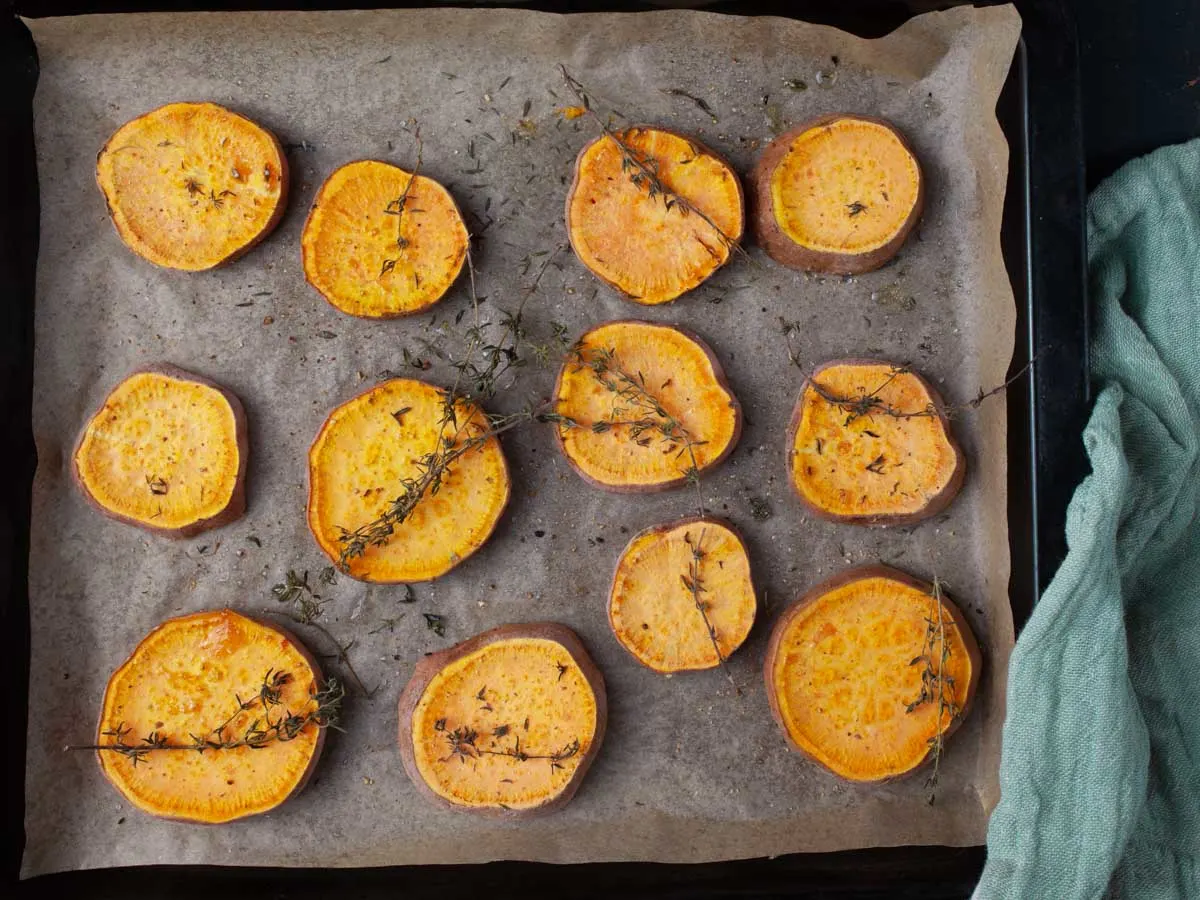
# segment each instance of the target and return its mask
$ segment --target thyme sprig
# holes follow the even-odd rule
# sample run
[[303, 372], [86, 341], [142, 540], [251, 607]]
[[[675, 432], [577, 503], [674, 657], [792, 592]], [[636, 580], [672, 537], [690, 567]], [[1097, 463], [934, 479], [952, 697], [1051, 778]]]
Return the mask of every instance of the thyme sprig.
[[502, 310], [498, 323], [501, 333], [494, 339], [488, 339], [489, 323], [481, 323], [479, 315], [480, 305], [475, 288], [473, 263], [468, 253], [469, 288], [472, 300], [473, 321], [466, 334], [468, 344], [462, 360], [455, 365], [457, 373], [455, 386], [451, 393], [460, 393], [478, 403], [492, 399], [501, 387], [501, 381], [510, 371], [527, 366], [527, 360], [520, 352], [528, 337], [524, 319], [524, 313], [527, 302], [537, 291], [547, 270], [556, 263], [557, 257], [568, 248], [568, 244], [560, 243], [549, 251], [542, 251], [544, 257], [531, 282], [523, 289], [515, 311]]
[[[416, 144], [416, 162], [401, 193], [394, 199], [389, 201], [384, 210], [384, 215], [396, 216], [396, 236], [395, 243], [398, 250], [403, 252], [409, 245], [409, 240], [403, 236], [403, 227], [404, 215], [413, 185], [418, 175], [423, 159], [423, 143], [418, 126], [414, 133], [414, 137]], [[399, 261], [399, 257], [385, 259], [382, 264], [379, 277], [391, 272]]]
[[687, 456], [687, 466], [680, 471], [687, 483], [695, 488], [698, 516], [705, 514], [696, 449], [708, 442], [696, 439], [677, 417], [673, 415], [647, 385], [643, 373], [632, 374], [620, 367], [614, 348], [586, 347], [578, 343], [568, 352], [567, 363], [577, 368], [590, 370], [597, 382], [613, 395], [613, 404], [608, 417], [586, 425], [571, 418], [559, 415], [545, 415], [542, 420], [555, 422], [563, 430], [587, 426], [595, 433], [603, 433], [619, 428], [626, 428], [629, 439], [640, 446], [647, 447], [656, 440], [663, 444], [663, 454], [674, 453], [676, 460]]
[[[337, 678], [329, 678], [311, 698], [315, 705], [303, 713], [292, 713], [282, 701], [282, 688], [294, 680], [290, 673], [269, 669], [265, 675], [257, 693], [246, 701], [235, 693], [236, 709], [232, 715], [216, 728], [202, 734], [189, 733], [189, 741], [174, 741], [156, 729], [137, 741], [129, 741], [132, 730], [123, 723], [101, 732], [101, 736], [113, 739], [105, 743], [67, 746], [67, 750], [92, 750], [118, 753], [130, 759], [134, 766], [146, 763], [151, 753], [158, 751], [192, 751], [200, 753], [229, 750], [245, 747], [260, 749], [274, 742], [288, 742], [298, 738], [310, 724], [320, 728], [337, 727], [344, 690]], [[235, 729], [234, 724], [238, 719], [249, 715], [254, 716], [244, 728]]]
[[782, 330], [788, 345], [788, 358], [804, 375], [806, 385], [811, 388], [826, 402], [840, 408], [847, 413], [844, 425], [848, 425], [860, 418], [881, 415], [896, 419], [935, 418], [941, 415], [950, 420], [965, 412], [979, 408], [987, 399], [1002, 393], [1032, 370], [1044, 350], [1038, 353], [1000, 384], [986, 391], [981, 388], [973, 399], [961, 404], [939, 407], [931, 402], [917, 409], [900, 409], [883, 399], [882, 392], [898, 378], [913, 371], [908, 363], [892, 367], [886, 377], [871, 391], [861, 388], [857, 395], [841, 394], [819, 380], [805, 368], [792, 342], [798, 326], [785, 322]]
[[[564, 761], [577, 755], [581, 749], [581, 742], [576, 738], [558, 750], [548, 753], [531, 753], [521, 747], [520, 735], [514, 735], [514, 744], [510, 747], [500, 746], [494, 742], [491, 747], [480, 747], [477, 743], [480, 737], [478, 729], [467, 726], [460, 726], [446, 733], [446, 738], [449, 744], [449, 753], [440, 760], [444, 762], [457, 758], [463, 763], [486, 755], [511, 757], [519, 762], [534, 760], [548, 760], [552, 769], [562, 769]], [[503, 726], [491, 735], [502, 737], [508, 733], [507, 727]]]
[[[315, 592], [309, 583], [307, 570], [300, 574], [289, 568], [284, 582], [275, 584], [272, 588], [272, 594], [277, 601], [291, 605], [293, 609], [287, 614], [292, 621], [316, 629], [336, 648], [334, 656], [346, 669], [358, 690], [369, 698], [376, 689], [367, 689], [355, 669], [349, 657], [349, 652], [357, 642], [353, 639], [343, 645], [318, 619], [323, 615], [326, 598]], [[336, 576], [332, 567], [326, 567], [319, 576], [323, 584], [333, 584]]]
[[[414, 474], [401, 480], [399, 493], [375, 519], [354, 529], [341, 528], [338, 538], [340, 545], [338, 568], [348, 573], [351, 561], [365, 554], [370, 547], [384, 546], [425, 497], [436, 495], [445, 483], [454, 462], [495, 437], [525, 423], [539, 420], [542, 410], [532, 406], [513, 414], [493, 415], [483, 412], [481, 404], [495, 395], [503, 378], [510, 370], [523, 366], [525, 362], [518, 349], [525, 336], [523, 313], [526, 302], [536, 291], [547, 269], [564, 247], [560, 246], [547, 255], [529, 287], [524, 290], [516, 310], [502, 313], [499, 336], [495, 340], [489, 338], [488, 324], [481, 322], [475, 270], [471, 250], [467, 250], [468, 286], [471, 301], [472, 321], [466, 333], [467, 346], [462, 359], [454, 364], [456, 372], [453, 386], [444, 392], [438, 437], [433, 448], [417, 460]], [[460, 403], [469, 403], [469, 410], [463, 415]]]
[[701, 529], [699, 538], [693, 543], [690, 532], [685, 532], [684, 540], [692, 552], [687, 575], [681, 575], [682, 584], [689, 592], [693, 602], [702, 619], [720, 666], [737, 696], [741, 696], [741, 691], [727, 665], [727, 658], [721, 651], [716, 630], [708, 614], [708, 603], [700, 598], [705, 589], [701, 576], [701, 563], [706, 554], [702, 546], [707, 529]]
[[945, 746], [945, 733], [963, 711], [956, 701], [955, 679], [945, 671], [952, 652], [948, 633], [957, 626], [945, 616], [942, 582], [935, 575], [930, 593], [930, 608], [925, 618], [926, 624], [921, 653], [910, 661], [910, 666], [922, 666], [920, 694], [906, 706], [906, 713], [912, 713], [926, 704], [936, 704], [935, 734], [928, 739], [932, 761], [932, 770], [924, 783], [928, 792], [927, 801], [931, 805], [935, 802], [940, 766]]
[[[630, 130], [618, 130], [593, 109], [591, 98], [582, 84], [574, 78], [566, 67], [560, 64], [559, 68], [565, 83], [575, 96], [587, 115], [596, 123], [604, 135], [614, 143], [620, 153], [622, 170], [637, 188], [646, 190], [649, 199], [653, 201], [661, 197], [667, 210], [675, 209], [683, 216], [694, 214], [708, 225], [728, 251], [737, 253], [748, 258], [748, 255], [738, 242], [717, 225], [712, 218], [685, 197], [667, 187], [660, 176], [657, 160], [643, 156], [632, 148], [626, 138]], [[701, 245], [712, 255], [717, 256], [702, 240]], [[694, 100], [690, 95], [681, 94]]]
[[507, 415], [487, 415], [474, 408], [459, 422], [459, 412], [448, 406], [442, 422], [443, 427], [435, 448], [416, 460], [416, 474], [400, 480], [400, 492], [380, 515], [373, 520], [352, 530], [342, 528], [338, 536], [341, 546], [338, 564], [342, 571], [348, 572], [352, 560], [365, 554], [370, 547], [385, 546], [400, 525], [407, 520], [420, 502], [427, 496], [436, 496], [448, 477], [452, 466], [458, 459], [483, 445], [492, 438], [511, 430], [523, 423], [536, 420], [537, 411], [530, 409]]

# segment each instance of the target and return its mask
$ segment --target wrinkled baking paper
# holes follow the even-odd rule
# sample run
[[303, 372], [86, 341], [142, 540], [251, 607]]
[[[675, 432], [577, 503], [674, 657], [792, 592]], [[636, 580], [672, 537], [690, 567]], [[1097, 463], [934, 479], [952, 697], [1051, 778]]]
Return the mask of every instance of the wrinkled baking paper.
[[[30, 21], [41, 59], [36, 126], [42, 217], [36, 320], [35, 426], [40, 462], [35, 487], [31, 561], [32, 659], [24, 873], [152, 863], [323, 866], [472, 862], [498, 859], [699, 861], [880, 845], [981, 843], [996, 795], [1006, 663], [1013, 640], [1006, 517], [1005, 399], [998, 396], [954, 423], [970, 463], [965, 489], [946, 514], [915, 528], [873, 529], [821, 522], [804, 513], [784, 477], [785, 432], [802, 376], [788, 361], [779, 318], [800, 323], [798, 348], [806, 362], [859, 355], [911, 362], [956, 403], [1002, 381], [1013, 349], [1015, 307], [999, 242], [1008, 148], [993, 113], [1021, 26], [1013, 8], [1003, 7], [925, 14], [878, 41], [779, 18], [742, 18], [690, 11], [564, 16], [516, 10], [116, 15]], [[545, 425], [504, 437], [514, 481], [511, 504], [487, 547], [404, 606], [402, 587], [370, 587], [343, 577], [330, 590], [328, 629], [354, 644], [352, 660], [375, 695], [354, 696], [310, 786], [274, 813], [215, 828], [155, 820], [130, 807], [103, 778], [91, 753], [64, 753], [64, 744], [90, 741], [106, 680], [148, 630], [166, 617], [227, 605], [260, 614], [281, 611], [269, 592], [290, 567], [315, 573], [328, 564], [305, 527], [306, 451], [328, 411], [391, 371], [408, 372], [401, 351], [435, 362], [423, 377], [448, 385], [453, 371], [421, 342], [455, 351], [453, 319], [470, 305], [464, 281], [427, 315], [384, 323], [342, 316], [303, 281], [298, 236], [315, 191], [334, 167], [363, 156], [413, 165], [415, 122], [424, 141], [423, 172], [448, 184], [480, 238], [475, 260], [487, 316], [514, 305], [547, 253], [562, 243], [565, 184], [575, 154], [596, 132], [587, 118], [565, 120], [564, 62], [607, 109], [690, 132], [747, 172], [772, 133], [817, 114], [847, 110], [887, 117], [911, 137], [929, 180], [924, 220], [893, 266], [856, 278], [806, 276], [780, 267], [754, 248], [677, 303], [642, 309], [602, 285], [567, 252], [558, 254], [526, 309], [532, 341], [547, 339], [556, 320], [574, 335], [603, 320], [632, 316], [689, 326], [711, 342], [747, 415], [735, 453], [702, 482], [708, 510], [729, 517], [746, 535], [763, 608], [751, 637], [729, 664], [740, 698], [717, 670], [666, 678], [640, 667], [613, 639], [606, 620], [607, 587], [618, 555], [633, 532], [692, 512], [690, 490], [634, 497], [590, 489], [560, 457]], [[784, 606], [810, 585], [851, 565], [881, 560], [948, 583], [981, 640], [987, 669], [975, 711], [949, 744], [934, 807], [919, 777], [878, 787], [849, 786], [788, 750], [769, 714], [760, 671], [768, 632]], [[608, 738], [575, 800], [554, 816], [509, 825], [431, 807], [405, 778], [395, 744], [397, 696], [420, 656], [502, 623], [552, 619], [577, 629], [605, 674], [611, 708]], [[94, 178], [95, 153], [122, 122], [162, 104], [183, 99], [219, 101], [264, 123], [289, 147], [293, 192], [284, 222], [262, 245], [232, 265], [199, 275], [157, 269], [125, 249], [112, 228]], [[70, 483], [69, 454], [83, 422], [127, 371], [164, 360], [223, 381], [244, 400], [250, 422], [249, 513], [239, 522], [191, 540], [173, 542], [100, 517]], [[507, 411], [548, 395], [555, 371], [530, 367], [493, 405]], [[444, 638], [425, 627], [424, 611], [445, 617]], [[333, 650], [319, 634], [300, 630], [317, 653]]]

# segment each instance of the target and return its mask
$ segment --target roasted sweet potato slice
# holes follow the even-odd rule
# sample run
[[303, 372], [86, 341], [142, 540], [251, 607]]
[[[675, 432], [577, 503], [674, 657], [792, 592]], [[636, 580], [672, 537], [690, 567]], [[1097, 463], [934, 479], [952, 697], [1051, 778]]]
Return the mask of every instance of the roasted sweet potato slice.
[[424, 796], [451, 808], [489, 815], [514, 818], [549, 812], [566, 804], [573, 797], [601, 745], [606, 728], [607, 706], [604, 679], [574, 632], [560, 624], [540, 623], [502, 626], [420, 660], [399, 701], [399, 745], [406, 773]]
[[599, 325], [582, 336], [560, 370], [555, 391], [556, 433], [561, 451], [581, 476], [598, 487], [620, 492], [658, 491], [685, 483], [692, 468], [700, 473], [718, 464], [731, 452], [741, 434], [742, 410], [713, 351], [698, 337], [677, 328], [640, 321], [622, 320]]
[[[338, 538], [374, 521], [413, 485], [420, 483], [429, 471], [431, 456], [452, 452], [480, 438], [489, 428], [484, 412], [464, 400], [456, 403], [454, 421], [445, 420], [446, 391], [418, 380], [393, 379], [380, 384], [334, 409], [310, 447], [308, 523], [320, 547], [339, 564], [346, 544]], [[490, 436], [442, 466], [439, 485], [427, 484], [409, 515], [380, 543], [368, 542], [362, 554], [346, 560], [348, 573], [359, 580], [384, 583], [426, 581], [444, 574], [483, 545], [496, 526], [510, 495], [510, 478], [498, 438]]]
[[939, 513], [955, 498], [965, 478], [965, 458], [953, 435], [939, 393], [918, 374], [889, 362], [848, 359], [823, 364], [806, 382], [793, 415], [788, 454], [790, 480], [801, 500], [814, 514], [828, 519], [865, 524], [911, 524]]
[[967, 715], [975, 695], [981, 664], [978, 645], [962, 613], [940, 589], [882, 565], [851, 569], [813, 588], [784, 612], [771, 634], [764, 669], [768, 699], [773, 713], [791, 746], [841, 777], [858, 782], [887, 781], [910, 773], [943, 747], [943, 743]]
[[97, 156], [97, 178], [118, 234], [133, 251], [158, 266], [193, 271], [209, 269], [233, 259], [249, 250], [273, 230], [285, 210], [288, 186], [288, 168], [285, 154], [275, 135], [245, 117], [212, 103], [171, 103], [129, 121], [115, 132]]
[[232, 392], [200, 376], [164, 364], [135, 372], [115, 387], [84, 428], [73, 455], [73, 476], [88, 500], [107, 516], [173, 537], [187, 537], [238, 519], [245, 510], [245, 477], [248, 455], [246, 419], [241, 403]]
[[920, 166], [910, 144], [895, 127], [882, 120], [864, 116], [837, 114], [819, 117], [794, 128], [770, 142], [753, 172], [754, 224], [757, 240], [777, 262], [796, 269], [841, 274], [856, 274], [877, 269], [896, 255], [919, 219], [923, 208], [924, 181]]
[[287, 632], [228, 610], [216, 610], [165, 621], [149, 633], [107, 683], [97, 740], [100, 769], [131, 804], [152, 815], [204, 823], [221, 823], [273, 810], [301, 790], [315, 767], [322, 748], [329, 707], [320, 669], [311, 654]]
[[318, 193], [300, 239], [305, 277], [335, 308], [352, 315], [369, 318], [391, 318], [422, 312], [438, 301], [449, 289], [462, 270], [467, 255], [469, 235], [458, 208], [447, 189], [434, 180], [384, 162], [366, 160], [349, 163], [332, 172]]
[[654, 526], [633, 537], [617, 564], [609, 601], [609, 620], [616, 638], [640, 663], [656, 671], [665, 673], [714, 668], [738, 649], [749, 633], [755, 619], [757, 603], [747, 552], [741, 536], [727, 523], [715, 519], [695, 517], [667, 525]]
[[[604, 135], [585, 146], [578, 156], [566, 208], [567, 233], [577, 256], [593, 273], [630, 299], [648, 306], [668, 302], [698, 286], [728, 260], [744, 229], [744, 205], [740, 181], [731, 167], [714, 152], [688, 137], [660, 127], [634, 126], [613, 137]], [[618, 140], [646, 166], [650, 174], [630, 163]]]

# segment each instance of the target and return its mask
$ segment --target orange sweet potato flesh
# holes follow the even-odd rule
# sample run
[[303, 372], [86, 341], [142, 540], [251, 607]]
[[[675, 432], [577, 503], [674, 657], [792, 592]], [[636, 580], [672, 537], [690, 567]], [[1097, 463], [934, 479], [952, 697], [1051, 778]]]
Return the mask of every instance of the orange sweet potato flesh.
[[[732, 450], [741, 434], [742, 410], [726, 381], [724, 372], [714, 353], [698, 336], [673, 327], [633, 320], [620, 320], [599, 325], [583, 335], [559, 373], [555, 391], [555, 413], [573, 420], [576, 427], [561, 425], [555, 429], [561, 451], [580, 475], [596, 486], [619, 492], [637, 492], [667, 489], [685, 483], [693, 460], [699, 473], [718, 465]], [[658, 426], [667, 427], [669, 420], [640, 404], [617, 395], [628, 387], [621, 377], [636, 379], [643, 394], [655, 399], [664, 413], [678, 424], [692, 443], [666, 437]], [[608, 359], [606, 376], [617, 388], [606, 387], [591, 365], [602, 358]], [[649, 428], [613, 423], [648, 422]]]
[[560, 808], [573, 797], [601, 744], [606, 727], [607, 703], [603, 678], [573, 631], [552, 622], [503, 626], [421, 660], [399, 701], [399, 745], [407, 774], [424, 796], [438, 804], [459, 810], [510, 818], [544, 813]]
[[[610, 593], [609, 620], [615, 636], [625, 649], [647, 668], [664, 673], [714, 668], [736, 651], [748, 635], [755, 620], [757, 601], [743, 538], [728, 524], [715, 519], [697, 517], [647, 529], [633, 538], [619, 560]], [[699, 565], [699, 598], [716, 635], [716, 649], [703, 617], [696, 607], [696, 597], [684, 579], [692, 580], [694, 562]], [[699, 560], [693, 559], [696, 549], [702, 554]]]
[[132, 373], [111, 392], [83, 430], [73, 456], [73, 476], [87, 499], [106, 515], [172, 537], [187, 537], [237, 519], [246, 510], [244, 485], [248, 454], [245, 414], [238, 398], [226, 389], [202, 377], [166, 364]]
[[[336, 564], [344, 546], [338, 539], [342, 529], [354, 530], [378, 518], [403, 491], [403, 481], [422, 475], [421, 461], [447, 437], [456, 446], [487, 431], [488, 421], [480, 409], [462, 400], [457, 403], [455, 424], [443, 423], [445, 391], [413, 378], [387, 380], [334, 409], [310, 448], [308, 522], [319, 545]], [[438, 492], [428, 491], [383, 546], [369, 546], [364, 554], [348, 561], [348, 575], [368, 582], [399, 583], [430, 580], [444, 574], [482, 546], [495, 528], [510, 494], [510, 479], [502, 448], [494, 435], [449, 464]]]
[[415, 314], [431, 307], [447, 292], [463, 268], [468, 248], [468, 233], [456, 203], [444, 187], [432, 179], [381, 161], [363, 160], [346, 164], [332, 173], [320, 190], [303, 230], [301, 245], [305, 277], [333, 306], [346, 313], [367, 318], [389, 318]]
[[[794, 414], [789, 442], [789, 477], [803, 503], [819, 517], [862, 524], [910, 524], [940, 513], [955, 498], [965, 476], [965, 458], [950, 429], [939, 394], [925, 379], [892, 363], [870, 360], [841, 360], [820, 366], [803, 389]], [[861, 411], [834, 400], [858, 400], [871, 394], [884, 406]]]
[[637, 171], [624, 166], [621, 150], [612, 138], [604, 135], [587, 145], [579, 155], [567, 202], [566, 217], [569, 240], [580, 260], [595, 274], [631, 300], [651, 306], [671, 301], [702, 283], [731, 257], [733, 243], [740, 241], [744, 226], [744, 205], [740, 180], [727, 162], [695, 141], [667, 129], [637, 126], [620, 133], [620, 140], [655, 170], [663, 186], [711, 219], [711, 223], [678, 205], [668, 208], [666, 196], [651, 196], [647, 185], [636, 185], [631, 178]]
[[[969, 713], [982, 662], [976, 641], [960, 610], [943, 594], [941, 612], [947, 655], [941, 669], [948, 697], [962, 713], [954, 717], [947, 706], [925, 701], [909, 711], [909, 707], [921, 694], [924, 663], [912, 663], [924, 650], [928, 623], [939, 616], [930, 585], [885, 566], [867, 566], [846, 572], [809, 591], [784, 613], [773, 630], [763, 671], [772, 712], [792, 747], [841, 777], [858, 782], [884, 781], [907, 775], [927, 760], [931, 752], [931, 740], [940, 732], [947, 737]], [[942, 656], [943, 641], [932, 641], [932, 659]]]
[[[135, 744], [153, 732], [173, 744], [191, 744], [193, 735], [206, 736], [237, 712], [238, 698], [255, 698], [268, 673], [285, 673], [290, 679], [279, 688], [282, 708], [301, 717], [316, 707], [315, 697], [323, 678], [314, 658], [286, 632], [228, 610], [218, 610], [168, 620], [152, 630], [110, 679], [104, 697], [97, 744], [113, 744], [112, 731], [129, 729], [125, 742]], [[128, 801], [151, 815], [202, 823], [222, 823], [275, 809], [303, 787], [319, 758], [325, 731], [310, 722], [290, 741], [270, 741], [260, 748], [240, 747], [212, 751], [162, 750], [150, 753], [135, 765], [131, 758], [111, 751], [96, 751], [102, 771]], [[263, 709], [257, 706], [237, 714], [223, 733], [224, 741], [240, 738], [257, 718], [262, 728]]]
[[285, 210], [289, 171], [284, 151], [275, 136], [253, 121], [213, 103], [173, 103], [152, 111], [121, 126], [98, 153], [97, 178], [118, 234], [133, 251], [158, 266], [191, 271], [208, 270], [246, 252], [273, 230]]
[[835, 114], [813, 119], [776, 138], [765, 151], [754, 171], [755, 231], [760, 244], [780, 263], [797, 269], [840, 274], [856, 274], [876, 269], [895, 256], [921, 215], [924, 198], [924, 179], [915, 154], [903, 135], [889, 123], [872, 117]]

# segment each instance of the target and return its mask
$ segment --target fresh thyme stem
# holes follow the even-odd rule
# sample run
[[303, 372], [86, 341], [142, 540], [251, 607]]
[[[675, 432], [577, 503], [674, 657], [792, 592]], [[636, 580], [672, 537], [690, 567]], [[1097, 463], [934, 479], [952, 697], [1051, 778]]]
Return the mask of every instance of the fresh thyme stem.
[[[286, 614], [290, 619], [299, 624], [313, 627], [323, 634], [336, 649], [335, 656], [346, 668], [357, 689], [369, 698], [374, 693], [374, 689], [368, 690], [351, 663], [348, 653], [355, 641], [343, 645], [326, 627], [316, 620], [323, 614], [325, 599], [314, 591], [308, 581], [308, 571], [300, 575], [294, 570], [288, 570], [284, 582], [272, 586], [272, 594], [278, 602], [294, 604], [295, 609]], [[332, 583], [334, 572], [331, 567], [322, 573], [322, 583]]]
[[701, 562], [705, 556], [705, 552], [702, 548], [706, 530], [702, 528], [699, 539], [693, 543], [689, 532], [685, 532], [684, 539], [691, 551], [688, 576], [681, 576], [682, 583], [690, 593], [694, 604], [702, 619], [720, 666], [737, 696], [741, 696], [741, 691], [728, 668], [727, 659], [720, 648], [716, 631], [708, 614], [707, 605], [700, 596], [704, 590], [701, 578]]
[[[511, 369], [526, 364], [519, 352], [519, 348], [526, 335], [523, 316], [527, 302], [536, 293], [544, 275], [560, 253], [567, 249], [567, 245], [561, 243], [547, 253], [532, 281], [522, 292], [515, 312], [503, 311], [500, 321], [501, 332], [497, 340], [489, 341], [486, 337], [479, 316], [480, 305], [476, 292], [473, 262], [468, 251], [469, 288], [472, 300], [473, 324], [468, 331], [468, 348], [463, 360], [455, 366], [458, 372], [451, 394], [458, 395], [462, 379], [466, 379], [473, 387], [470, 398], [480, 402], [492, 399], [498, 391], [500, 379]], [[474, 364], [474, 356], [481, 352], [487, 362], [481, 367]]]
[[[844, 424], [848, 425], [857, 419], [877, 414], [896, 419], [925, 418], [934, 418], [939, 416], [939, 409], [932, 402], [918, 410], [902, 410], [884, 401], [880, 396], [881, 392], [897, 378], [912, 371], [908, 364], [893, 366], [887, 377], [869, 393], [863, 392], [856, 396], [848, 396], [840, 394], [821, 382], [804, 368], [792, 343], [795, 326], [785, 322], [783, 331], [788, 345], [789, 360], [804, 374], [806, 384], [828, 403], [844, 410], [848, 414]], [[952, 419], [960, 413], [978, 408], [989, 398], [1004, 392], [1007, 388], [1030, 372], [1044, 351], [1040, 351], [1001, 384], [986, 391], [980, 389], [976, 397], [965, 403], [953, 406], [944, 406], [940, 411], [947, 419]]]
[[[293, 714], [283, 704], [281, 697], [283, 687], [293, 681], [290, 673], [268, 670], [256, 695], [245, 702], [235, 693], [237, 709], [227, 720], [217, 727], [202, 734], [188, 734], [190, 740], [185, 742], [174, 741], [154, 730], [136, 743], [126, 741], [132, 730], [120, 722], [113, 728], [102, 732], [102, 736], [113, 738], [109, 743], [67, 746], [66, 750], [87, 750], [113, 752], [126, 756], [135, 766], [146, 762], [150, 753], [158, 751], [192, 751], [200, 753], [234, 749], [242, 747], [261, 748], [273, 742], [286, 742], [296, 739], [311, 723], [319, 728], [336, 727], [345, 691], [335, 677], [330, 679], [311, 697], [316, 705], [303, 714]], [[255, 717], [239, 737], [225, 735], [239, 716], [256, 710], [261, 713], [261, 718]]]
[[[472, 323], [467, 333], [467, 347], [462, 360], [455, 364], [456, 374], [452, 387], [444, 392], [441, 428], [434, 448], [417, 461], [417, 474], [400, 482], [401, 492], [377, 518], [352, 530], [343, 528], [338, 537], [341, 547], [337, 566], [348, 573], [351, 560], [362, 556], [371, 546], [384, 546], [400, 526], [427, 495], [436, 495], [455, 461], [493, 438], [526, 422], [538, 420], [543, 410], [531, 408], [506, 416], [488, 416], [482, 411], [480, 403], [495, 396], [501, 378], [512, 368], [523, 363], [516, 348], [524, 335], [522, 319], [525, 304], [536, 291], [544, 274], [564, 246], [560, 245], [547, 255], [530, 286], [525, 289], [514, 313], [505, 312], [500, 322], [501, 334], [495, 341], [489, 341], [480, 318], [480, 308], [472, 252], [467, 250], [468, 285], [472, 308]], [[457, 407], [460, 400], [470, 401], [469, 412], [461, 418]], [[475, 362], [481, 352], [486, 360], [481, 366]], [[464, 382], [470, 384], [471, 391], [464, 390]], [[485, 415], [486, 424], [477, 418]]]
[[[414, 167], [401, 193], [396, 199], [389, 201], [384, 210], [385, 215], [394, 215], [396, 219], [396, 247], [402, 251], [408, 247], [409, 242], [403, 235], [403, 218], [411, 190], [420, 170], [423, 154], [423, 143], [419, 133], [421, 129], [417, 128], [414, 135], [417, 148], [417, 155]], [[398, 261], [397, 257], [384, 260], [379, 277], [393, 270]]]
[[318, 630], [335, 648], [335, 657], [346, 669], [358, 690], [368, 697], [372, 696], [377, 688], [367, 689], [354, 667], [348, 655], [349, 650], [355, 645], [356, 641], [352, 639], [349, 643], [343, 644], [322, 624], [316, 621], [293, 615], [292, 619], [299, 624], [310, 626]]
[[695, 442], [689, 440], [687, 446], [690, 462], [690, 466], [686, 473], [687, 479], [694, 487], [696, 496], [697, 508], [697, 514], [702, 518], [706, 513], [699, 475], [699, 470], [695, 454]]
[[931, 403], [916, 411], [902, 411], [881, 400], [879, 394], [898, 377], [911, 371], [906, 364], [898, 367], [894, 367], [885, 380], [869, 393], [863, 393], [856, 397], [848, 397], [837, 394], [810, 374], [806, 381], [822, 399], [845, 410], [848, 414], [844, 424], [849, 425], [859, 417], [869, 417], [876, 412], [899, 419], [926, 417], [937, 417], [937, 408]]
[[[479, 733], [476, 728], [461, 726], [445, 734], [450, 747], [448, 755], [442, 758], [443, 762], [456, 758], [465, 763], [469, 759], [477, 759], [482, 755], [506, 756], [521, 762], [532, 760], [549, 760], [552, 769], [563, 769], [562, 762], [577, 755], [581, 749], [580, 741], [576, 738], [555, 752], [535, 754], [522, 750], [519, 735], [514, 735], [514, 746], [497, 749], [495, 744], [487, 749], [478, 746]], [[500, 732], [493, 732], [493, 737], [497, 736]]]
[[942, 583], [935, 575], [930, 593], [931, 608], [926, 616], [926, 626], [921, 653], [911, 661], [909, 665], [922, 665], [920, 695], [906, 706], [906, 712], [911, 713], [927, 703], [936, 703], [935, 733], [928, 741], [932, 758], [932, 770], [924, 785], [929, 792], [927, 800], [932, 805], [935, 801], [941, 760], [945, 745], [945, 731], [962, 712], [955, 700], [955, 679], [944, 671], [952, 653], [947, 631], [955, 626], [945, 620]]
[[365, 554], [369, 547], [386, 545], [398, 526], [405, 522], [425, 496], [437, 494], [452, 464], [465, 454], [481, 446], [492, 438], [508, 431], [527, 421], [536, 421], [539, 410], [530, 409], [512, 415], [488, 417], [488, 426], [478, 422], [478, 433], [463, 438], [467, 427], [476, 422], [477, 409], [473, 408], [460, 423], [455, 411], [451, 423], [455, 431], [440, 435], [435, 449], [417, 461], [419, 475], [401, 480], [402, 491], [376, 519], [353, 530], [342, 529], [338, 539], [342, 546], [338, 564], [342, 571], [349, 572], [350, 561]]
[[[675, 417], [669, 413], [661, 401], [647, 388], [643, 374], [631, 375], [618, 365], [614, 350], [607, 348], [589, 349], [577, 344], [568, 354], [568, 362], [590, 370], [600, 384], [614, 395], [614, 403], [610, 417], [593, 423], [589, 427], [596, 433], [603, 433], [617, 427], [628, 427], [630, 439], [640, 446], [647, 446], [656, 438], [667, 445], [664, 452], [675, 452], [676, 459], [688, 454], [689, 466], [681, 472], [687, 482], [695, 487], [698, 515], [705, 515], [699, 468], [695, 450], [706, 442], [696, 440], [688, 429]], [[585, 426], [571, 418], [560, 416], [543, 416], [545, 420], [557, 422], [560, 428], [567, 429]], [[632, 419], [625, 418], [628, 410], [617, 402], [629, 404], [636, 417]]]
[[694, 214], [709, 226], [728, 250], [749, 257], [741, 245], [717, 225], [712, 218], [686, 198], [668, 188], [662, 181], [655, 160], [648, 161], [633, 150], [619, 131], [615, 129], [592, 108], [590, 97], [581, 83], [572, 76], [565, 66], [560, 64], [559, 68], [565, 83], [575, 96], [587, 114], [598, 126], [604, 135], [614, 142], [622, 158], [622, 170], [630, 173], [630, 180], [638, 188], [645, 187], [651, 200], [661, 196], [667, 210], [676, 209], [684, 216]]

